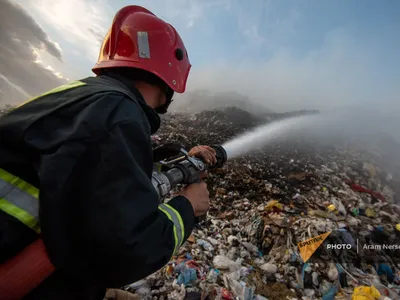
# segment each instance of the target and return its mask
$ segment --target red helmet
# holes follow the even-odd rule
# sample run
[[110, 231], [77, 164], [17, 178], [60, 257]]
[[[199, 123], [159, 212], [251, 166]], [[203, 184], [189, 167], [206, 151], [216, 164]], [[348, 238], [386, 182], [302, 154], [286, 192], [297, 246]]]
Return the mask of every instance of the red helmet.
[[176, 92], [181, 93], [185, 91], [187, 80], [191, 66], [185, 46], [180, 36], [172, 25], [169, 24], [157, 17], [151, 11], [139, 6], [126, 6], [117, 12], [114, 18], [112, 25], [105, 38], [102, 45], [99, 56], [98, 61], [92, 70], [95, 74], [99, 75], [102, 69], [118, 67], [129, 67], [141, 69], [147, 71], [156, 75], [164, 81], [170, 88]]

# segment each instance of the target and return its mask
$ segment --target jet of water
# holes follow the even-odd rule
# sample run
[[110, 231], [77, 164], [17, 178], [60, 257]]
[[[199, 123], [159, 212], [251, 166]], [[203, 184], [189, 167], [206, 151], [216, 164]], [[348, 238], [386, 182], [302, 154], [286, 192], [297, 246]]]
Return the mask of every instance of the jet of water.
[[321, 120], [321, 116], [317, 115], [305, 115], [281, 120], [257, 127], [252, 131], [239, 136], [229, 141], [222, 145], [225, 150], [226, 150], [228, 159], [230, 159], [239, 156], [256, 149], [286, 135], [293, 134], [295, 131], [312, 125], [319, 120]]

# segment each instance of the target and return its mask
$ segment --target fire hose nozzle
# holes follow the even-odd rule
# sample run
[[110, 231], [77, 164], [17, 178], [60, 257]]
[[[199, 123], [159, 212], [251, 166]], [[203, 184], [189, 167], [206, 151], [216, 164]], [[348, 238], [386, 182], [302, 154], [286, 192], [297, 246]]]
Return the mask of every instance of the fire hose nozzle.
[[227, 160], [228, 159], [226, 150], [220, 145], [211, 145], [211, 146], [216, 152], [216, 156], [217, 162], [215, 165], [211, 166], [212, 169], [216, 168], [220, 168], [224, 166]]
[[186, 150], [181, 149], [182, 156], [167, 162], [163, 160], [162, 164], [168, 167], [168, 170], [163, 172], [153, 172], [152, 182], [160, 198], [164, 198], [172, 188], [179, 184], [189, 184], [197, 182], [200, 180], [201, 173], [209, 169], [220, 168], [224, 166], [227, 160], [227, 154], [224, 148], [220, 145], [210, 145], [216, 152], [217, 163], [213, 165], [209, 165], [199, 158], [189, 156]]

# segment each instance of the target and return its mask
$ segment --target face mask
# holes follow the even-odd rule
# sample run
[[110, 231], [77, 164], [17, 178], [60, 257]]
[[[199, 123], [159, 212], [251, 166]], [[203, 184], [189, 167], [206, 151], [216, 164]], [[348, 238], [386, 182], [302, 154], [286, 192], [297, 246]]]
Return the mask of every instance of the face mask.
[[167, 87], [166, 90], [166, 103], [163, 105], [155, 109], [155, 111], [159, 114], [163, 114], [167, 113], [168, 109], [170, 105], [173, 101], [172, 96], [173, 98], [174, 92], [170, 87]]

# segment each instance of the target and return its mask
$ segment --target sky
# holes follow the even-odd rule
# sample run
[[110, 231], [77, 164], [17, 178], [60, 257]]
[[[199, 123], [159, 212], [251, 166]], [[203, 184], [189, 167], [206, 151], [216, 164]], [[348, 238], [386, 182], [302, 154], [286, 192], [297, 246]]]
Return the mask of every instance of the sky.
[[193, 66], [188, 80], [187, 93], [177, 98], [182, 104], [193, 92], [207, 90], [213, 93], [224, 92], [236, 92], [247, 99], [276, 111], [304, 109], [330, 110], [345, 107], [361, 107], [390, 114], [400, 111], [400, 17], [400, 1], [388, 0], [354, 0], [350, 1], [284, 0], [148, 0], [144, 1], [104, 0], [2, 0], [0, 5], [0, 104], [18, 103], [69, 80], [92, 76], [91, 68], [96, 62], [101, 41], [107, 31], [116, 12], [125, 5], [142, 5], [175, 27], [184, 40]]

